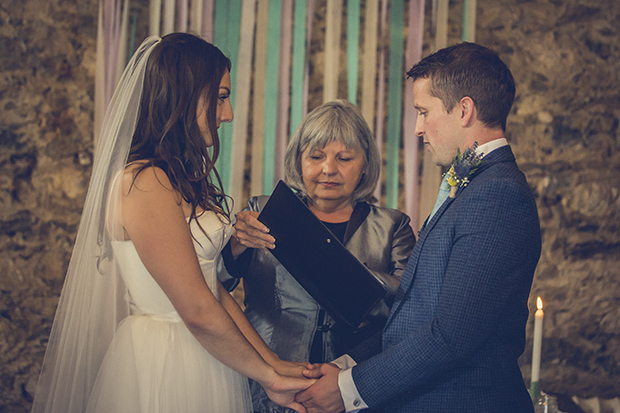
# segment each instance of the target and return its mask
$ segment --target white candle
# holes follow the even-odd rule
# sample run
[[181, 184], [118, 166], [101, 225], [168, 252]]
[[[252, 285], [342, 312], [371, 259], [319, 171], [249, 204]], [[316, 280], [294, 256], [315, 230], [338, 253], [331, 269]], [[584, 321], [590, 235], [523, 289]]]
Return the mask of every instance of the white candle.
[[543, 305], [542, 301], [539, 296], [537, 299], [537, 310], [535, 314], [535, 319], [533, 343], [532, 361], [531, 376], [531, 383], [535, 383], [539, 381], [540, 373], [541, 351], [542, 340], [543, 330], [543, 317], [544, 319]]

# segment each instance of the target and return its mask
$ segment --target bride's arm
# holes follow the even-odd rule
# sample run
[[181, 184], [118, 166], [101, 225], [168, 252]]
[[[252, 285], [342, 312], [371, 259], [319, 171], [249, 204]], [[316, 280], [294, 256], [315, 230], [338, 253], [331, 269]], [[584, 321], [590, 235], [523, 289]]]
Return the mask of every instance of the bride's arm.
[[203, 278], [196, 255], [179, 194], [174, 191], [165, 173], [160, 168], [147, 168], [133, 180], [132, 172], [126, 172], [123, 178], [123, 192], [122, 213], [123, 225], [127, 235], [133, 242], [144, 265], [168, 297], [191, 332], [205, 349], [224, 364], [254, 380], [270, 390], [280, 392], [281, 398], [276, 400], [304, 412], [303, 407], [293, 402], [294, 392], [309, 386], [311, 382], [298, 379], [284, 379], [266, 362], [245, 337], [227, 311], [214, 296]]
[[271, 350], [246, 318], [238, 304], [226, 289], [222, 285], [218, 280], [219, 295], [221, 304], [227, 311], [242, 333], [263, 358], [268, 363], [275, 368], [278, 373], [286, 376], [305, 377], [302, 372], [307, 366], [308, 362], [294, 362], [281, 360], [278, 355]]

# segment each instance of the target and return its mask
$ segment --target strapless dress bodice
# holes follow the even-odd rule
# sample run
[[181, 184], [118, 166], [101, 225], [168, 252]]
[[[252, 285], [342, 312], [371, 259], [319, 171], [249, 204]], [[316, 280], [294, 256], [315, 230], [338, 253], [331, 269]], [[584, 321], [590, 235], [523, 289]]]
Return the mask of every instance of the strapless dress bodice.
[[[179, 317], [170, 301], [143, 264], [132, 241], [112, 241], [113, 251], [120, 270], [121, 276], [127, 289], [127, 298], [133, 314], [143, 314], [180, 321]], [[193, 238], [194, 247], [206, 283], [217, 297], [217, 273], [223, 264], [220, 253], [228, 241], [232, 232], [232, 227], [222, 222], [216, 213], [207, 211], [195, 219], [188, 222]], [[204, 234], [200, 227], [205, 230]]]

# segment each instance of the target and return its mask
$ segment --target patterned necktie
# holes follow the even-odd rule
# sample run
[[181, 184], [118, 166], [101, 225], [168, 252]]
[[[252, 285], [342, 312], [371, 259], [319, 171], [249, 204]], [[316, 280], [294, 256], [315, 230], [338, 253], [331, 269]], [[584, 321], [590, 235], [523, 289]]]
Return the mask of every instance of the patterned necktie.
[[440, 185], [438, 194], [437, 199], [432, 211], [429, 216], [427, 222], [431, 222], [430, 221], [436, 212], [438, 210], [448, 197], [450, 189], [448, 182], [448, 174], [446, 173]]

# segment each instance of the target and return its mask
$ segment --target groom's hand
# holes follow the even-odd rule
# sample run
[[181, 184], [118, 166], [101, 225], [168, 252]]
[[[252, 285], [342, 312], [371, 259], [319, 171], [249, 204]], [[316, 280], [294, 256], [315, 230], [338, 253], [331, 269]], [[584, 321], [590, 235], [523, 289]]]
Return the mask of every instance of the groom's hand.
[[325, 412], [332, 413], [338, 413], [345, 410], [344, 403], [342, 399], [338, 385], [338, 375], [340, 370], [335, 364], [314, 365], [303, 373], [308, 377], [321, 377], [312, 386], [296, 395], [295, 399], [298, 403], [302, 403], [309, 413], [321, 413]]

